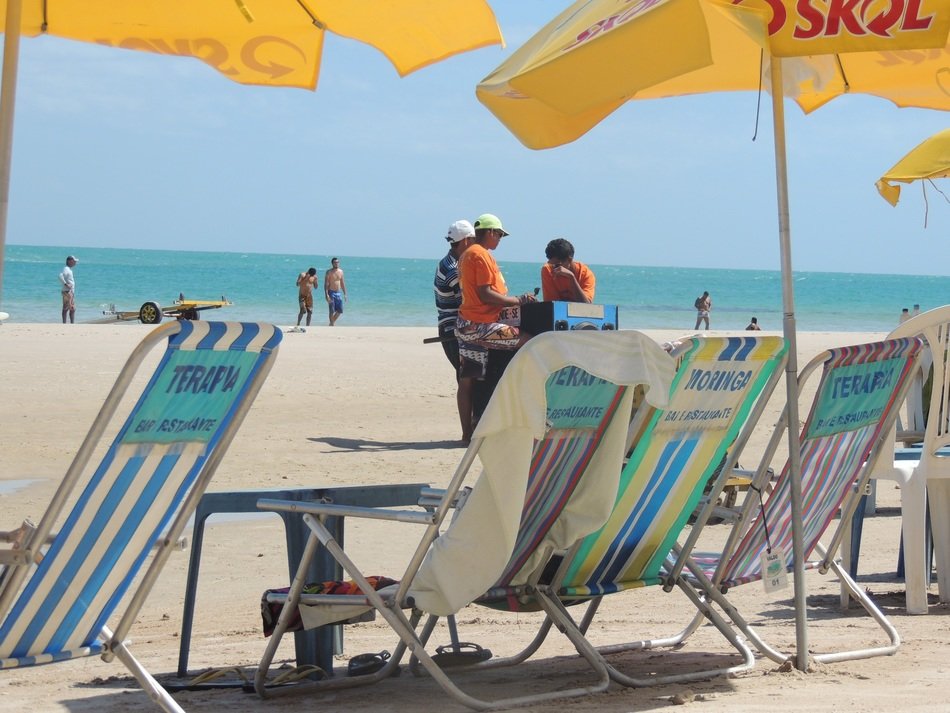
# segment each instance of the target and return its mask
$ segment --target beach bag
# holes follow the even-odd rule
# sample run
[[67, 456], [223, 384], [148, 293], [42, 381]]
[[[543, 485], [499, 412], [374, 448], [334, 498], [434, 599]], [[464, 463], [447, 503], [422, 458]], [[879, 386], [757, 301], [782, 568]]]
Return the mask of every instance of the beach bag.
[[698, 310], [702, 310], [703, 304], [703, 300], [701, 296], [697, 297], [694, 303], [694, 307]]

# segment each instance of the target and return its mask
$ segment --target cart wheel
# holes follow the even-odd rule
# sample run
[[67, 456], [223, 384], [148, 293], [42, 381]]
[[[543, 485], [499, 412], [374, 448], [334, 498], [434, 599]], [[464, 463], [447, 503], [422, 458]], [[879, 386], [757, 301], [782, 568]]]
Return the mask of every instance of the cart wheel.
[[177, 317], [180, 320], [186, 320], [190, 321], [199, 320], [199, 311], [196, 309], [188, 309], [180, 311]]
[[144, 324], [157, 324], [161, 322], [163, 315], [162, 311], [158, 303], [150, 301], [143, 303], [139, 311], [139, 319]]

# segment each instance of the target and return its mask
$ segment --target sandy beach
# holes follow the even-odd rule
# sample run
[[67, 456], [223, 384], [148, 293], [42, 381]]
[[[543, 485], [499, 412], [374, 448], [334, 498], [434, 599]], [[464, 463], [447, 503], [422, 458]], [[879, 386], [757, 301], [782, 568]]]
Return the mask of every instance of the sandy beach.
[[[410, 328], [314, 327], [303, 333], [287, 333], [274, 369], [210, 487], [210, 491], [405, 483], [445, 484], [461, 455], [452, 373], [439, 346], [422, 344], [435, 329]], [[866, 520], [859, 579], [894, 623], [905, 642], [896, 656], [818, 666], [811, 674], [782, 670], [762, 657], [750, 673], [691, 684], [611, 691], [557, 706], [583, 711], [648, 711], [664, 709], [677, 700], [706, 711], [844, 711], [941, 710], [950, 644], [949, 609], [936, 603], [936, 585], [932, 585], [929, 616], [905, 615], [902, 583], [894, 579], [900, 533], [899, 493], [889, 481], [878, 487], [878, 514]], [[25, 518], [39, 519], [131, 348], [151, 328], [137, 325], [6, 324], [0, 327], [0, 361], [5, 367], [0, 394], [0, 528], [13, 529]], [[289, 584], [281, 523], [275, 516], [257, 515], [214, 519], [206, 532], [189, 668], [194, 675], [207, 668], [240, 667], [251, 676], [264, 648], [258, 607], [262, 590]], [[0, 673], [0, 711], [145, 711], [156, 709], [121, 664], [91, 659]], [[239, 690], [181, 692], [175, 697], [186, 710], [239, 712], [274, 710], [427, 711], [462, 710], [430, 680], [405, 675], [376, 686], [313, 697], [306, 695], [263, 701]], [[132, 649], [147, 668], [161, 679], [173, 678], [177, 666], [188, 552], [173, 555], [132, 631]], [[688, 621], [694, 610], [682, 593], [645, 590], [607, 598], [592, 639], [606, 643], [672, 633]], [[591, 680], [588, 669], [564, 637], [552, 635], [536, 661], [518, 667], [465, 678], [474, 691], [492, 697]], [[812, 645], [882, 642], [877, 626], [858, 608], [842, 613], [837, 606], [838, 582], [830, 576], [808, 574]], [[410, 525], [368, 525], [352, 522], [346, 528], [347, 549], [372, 573], [399, 577], [419, 533]], [[512, 615], [472, 607], [457, 617], [464, 640], [477, 642], [501, 655], [530, 640], [541, 620], [538, 614]], [[768, 595], [755, 585], [734, 590], [735, 603], [778, 644], [793, 645], [795, 639], [791, 588]], [[629, 671], [667, 669], [729, 655], [728, 644], [706, 626], [682, 650], [624, 654], [617, 659]], [[394, 648], [396, 637], [379, 621], [347, 627], [340, 667], [353, 655]], [[798, 335], [799, 366], [826, 347], [878, 339], [882, 334], [809, 332]], [[754, 468], [785, 400], [781, 382], [741, 462]], [[287, 636], [277, 659], [291, 663], [294, 657], [292, 638]], [[688, 333], [648, 331], [660, 343]], [[710, 528], [710, 537], [725, 536], [725, 524]]]

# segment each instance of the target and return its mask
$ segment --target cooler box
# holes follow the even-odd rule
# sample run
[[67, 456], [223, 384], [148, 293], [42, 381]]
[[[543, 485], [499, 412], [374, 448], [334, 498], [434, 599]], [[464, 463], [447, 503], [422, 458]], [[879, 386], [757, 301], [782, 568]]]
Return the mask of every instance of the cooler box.
[[537, 334], [548, 331], [589, 330], [614, 330], [619, 328], [618, 319], [618, 309], [616, 305], [605, 305], [556, 301], [528, 303], [521, 306], [521, 327], [530, 334]]

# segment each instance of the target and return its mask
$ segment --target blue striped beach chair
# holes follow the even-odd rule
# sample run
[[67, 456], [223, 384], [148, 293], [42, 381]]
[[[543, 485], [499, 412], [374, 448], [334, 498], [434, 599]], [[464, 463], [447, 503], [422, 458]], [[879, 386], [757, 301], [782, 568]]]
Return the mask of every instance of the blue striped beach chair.
[[[575, 545], [566, 555], [549, 583], [537, 587], [537, 596], [548, 615], [532, 645], [514, 657], [490, 662], [494, 666], [522, 661], [537, 650], [552, 625], [587, 636], [601, 600], [606, 595], [667, 582], [663, 565], [690, 517], [697, 509], [708, 483], [714, 482], [703, 510], [692, 530], [698, 534], [711, 512], [717, 496], [781, 374], [788, 343], [778, 336], [695, 338], [687, 339], [679, 352], [681, 361], [671, 388], [669, 407], [653, 410], [622, 473], [618, 495], [611, 514], [604, 526]], [[753, 665], [753, 655], [726, 622], [704, 604], [689, 585], [676, 581], [740, 654], [741, 663], [730, 667], [678, 672], [672, 675], [629, 676], [602, 658], [617, 651], [675, 644], [679, 641], [636, 641], [596, 648], [584, 638], [587, 656], [599, 660], [614, 681], [631, 687], [700, 679], [746, 669]], [[580, 625], [574, 622], [565, 606], [590, 602]]]
[[[479, 699], [462, 690], [427, 650], [427, 627], [417, 628], [424, 614], [433, 618], [451, 615], [481, 597], [518, 603], [533, 601], [532, 591], [554, 552], [565, 549], [601, 526], [609, 515], [617, 492], [633, 402], [634, 384], [646, 385], [646, 398], [658, 406], [665, 405], [675, 362], [652, 339], [633, 331], [605, 333], [581, 332], [539, 334], [519, 350], [507, 368], [439, 505], [431, 512], [380, 510], [266, 500], [258, 503], [263, 509], [300, 512], [313, 533], [254, 681], [260, 695], [275, 695], [289, 687], [267, 687], [266, 676], [283, 630], [297, 605], [305, 622], [308, 610], [328, 611], [321, 624], [330, 621], [336, 607], [348, 618], [356, 606], [377, 611], [400, 637], [389, 663], [373, 674], [347, 677], [336, 675], [303, 686], [324, 691], [373, 683], [396, 673], [407, 649], [452, 698], [475, 709], [502, 708], [588, 694], [608, 688], [608, 671], [595, 660], [590, 662], [600, 676], [595, 684], [489, 700]], [[362, 516], [425, 525], [425, 532], [400, 582], [378, 591], [321, 524], [321, 517]], [[359, 589], [355, 595], [300, 595], [308, 561], [320, 544], [328, 550]], [[477, 458], [482, 470], [463, 504], [448, 523], [447, 519]], [[579, 651], [584, 642], [568, 633]]]
[[[831, 568], [851, 595], [885, 631], [890, 643], [879, 647], [811, 654], [814, 659], [823, 663], [895, 653], [900, 644], [900, 636], [876, 605], [834, 557], [870, 473], [866, 463], [873, 463], [885, 443], [910, 383], [924, 342], [915, 337], [831, 349], [812, 360], [799, 375], [800, 385], [821, 366], [822, 376], [801, 435], [801, 481], [806, 568], [827, 572]], [[780, 663], [791, 658], [765, 642], [725, 595], [731, 587], [763, 580], [763, 555], [778, 556], [778, 566], [791, 573], [793, 566], [792, 530], [788, 463], [768, 496], [764, 473], [785, 433], [784, 420], [773, 434], [743, 509], [743, 513], [721, 553], [697, 553], [691, 558], [706, 576], [693, 580], [703, 594], [716, 601], [763, 654]], [[840, 512], [840, 522], [826, 548], [818, 541]]]
[[[176, 541], [219, 464], [270, 369], [282, 335], [276, 327], [264, 324], [178, 321], [155, 329], [137, 346], [126, 363], [39, 524], [25, 523], [15, 534], [16, 545], [0, 553], [0, 669], [52, 663], [100, 653], [106, 661], [117, 656], [135, 676], [150, 697], [166, 711], [182, 711], [178, 705], [134, 657], [125, 644], [126, 636]], [[88, 476], [90, 457], [113, 418], [142, 360], [157, 343], [168, 342], [157, 368], [97, 468]], [[156, 543], [157, 551], [113, 631], [108, 623]], [[78, 499], [69, 511], [66, 504], [78, 491]]]

